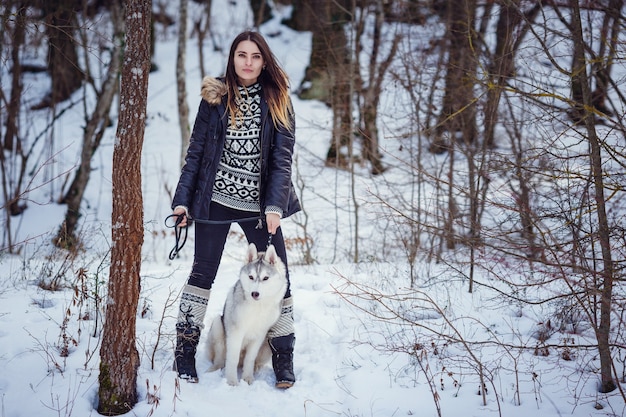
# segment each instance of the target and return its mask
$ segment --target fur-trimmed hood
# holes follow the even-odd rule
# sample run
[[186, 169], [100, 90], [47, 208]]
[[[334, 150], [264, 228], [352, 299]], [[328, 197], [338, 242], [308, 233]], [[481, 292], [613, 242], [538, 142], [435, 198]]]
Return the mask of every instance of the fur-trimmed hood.
[[216, 105], [220, 104], [222, 100], [222, 96], [227, 95], [227, 88], [223, 81], [217, 78], [205, 76], [202, 82], [201, 93], [201, 97], [211, 105]]

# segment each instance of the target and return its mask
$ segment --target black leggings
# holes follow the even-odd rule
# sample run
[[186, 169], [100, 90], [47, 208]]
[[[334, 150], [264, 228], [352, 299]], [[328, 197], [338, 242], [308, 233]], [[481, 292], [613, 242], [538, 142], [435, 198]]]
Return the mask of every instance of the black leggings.
[[[194, 260], [191, 273], [188, 280], [188, 284], [205, 289], [211, 289], [216, 277], [225, 244], [230, 228], [230, 223], [220, 224], [209, 224], [194, 222], [195, 237]], [[251, 220], [238, 222], [237, 219], [255, 217], [258, 213], [235, 210], [216, 203], [211, 203], [210, 210], [210, 221], [227, 221], [237, 222], [241, 227], [249, 243], [254, 243], [259, 251], [266, 251], [269, 235], [267, 228], [257, 229], [258, 221]], [[285, 298], [291, 296], [285, 244], [280, 226], [271, 241], [275, 248], [278, 255], [285, 265], [288, 283]]]

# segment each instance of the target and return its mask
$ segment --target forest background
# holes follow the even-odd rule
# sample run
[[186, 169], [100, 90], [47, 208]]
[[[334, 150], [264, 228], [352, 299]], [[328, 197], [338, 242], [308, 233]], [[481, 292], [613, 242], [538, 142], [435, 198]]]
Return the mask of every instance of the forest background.
[[[360, 323], [352, 334], [332, 343], [357, 349], [368, 346], [369, 363], [389, 358], [390, 386], [400, 385], [405, 396], [426, 392], [432, 415], [456, 415], [464, 408], [443, 402], [443, 392], [477, 391], [479, 412], [513, 416], [530, 403], [540, 409], [548, 393], [557, 415], [584, 410], [582, 415], [624, 415], [626, 356], [624, 333], [624, 146], [626, 98], [621, 90], [625, 75], [624, 0], [376, 1], [237, 1], [171, 2], [3, 1], [0, 102], [2, 126], [2, 285], [2, 360], [36, 392], [20, 371], [29, 352], [44, 358], [47, 382], [79, 371], [80, 381], [63, 386], [69, 394], [59, 397], [52, 382], [46, 399], [33, 404], [61, 415], [71, 415], [79, 393], [103, 413], [103, 365], [126, 358], [105, 352], [127, 352], [137, 361], [113, 376], [122, 380], [112, 388], [129, 397], [118, 412], [175, 413], [177, 408], [158, 407], [164, 396], [179, 398], [177, 383], [137, 384], [137, 375], [166, 369], [170, 358], [172, 306], [191, 256], [165, 261], [174, 233], [163, 225], [199, 98], [195, 93], [203, 75], [221, 75], [230, 39], [239, 31], [255, 26], [264, 33], [291, 76], [298, 125], [294, 178], [305, 209], [286, 225], [291, 263], [312, 281], [299, 287], [302, 293], [325, 287], [330, 297], [320, 312], [306, 296], [297, 324], [311, 333], [335, 309], [342, 318]], [[145, 118], [129, 138], [121, 128], [125, 108], [142, 109], [124, 87], [124, 63], [139, 58], [149, 76]], [[305, 415], [359, 415], [347, 400], [330, 401], [302, 400], [296, 391], [291, 400], [304, 405]], [[2, 414], [11, 416], [26, 403], [15, 398], [10, 373], [2, 376]], [[45, 329], [20, 325], [33, 311], [16, 301], [41, 309], [33, 313], [50, 317]], [[318, 338], [304, 338], [303, 361], [316, 363]], [[359, 353], [340, 356], [341, 368], [365, 369]], [[136, 28], [128, 18], [131, 7], [143, 7], [145, 26]], [[136, 321], [148, 317], [148, 324], [137, 340]], [[311, 389], [325, 379], [319, 376], [299, 385]], [[107, 324], [125, 336], [105, 337]], [[119, 216], [114, 201], [121, 201], [129, 216]], [[237, 250], [223, 268], [237, 268]], [[82, 365], [68, 360], [86, 350]], [[416, 404], [395, 400], [412, 414]], [[132, 296], [128, 304], [116, 299], [118, 292]], [[388, 410], [377, 412], [371, 403], [369, 415], [391, 415]], [[336, 365], [329, 379], [341, 382]], [[59, 333], [56, 340], [47, 340], [48, 331]], [[231, 241], [241, 239], [235, 229]]]

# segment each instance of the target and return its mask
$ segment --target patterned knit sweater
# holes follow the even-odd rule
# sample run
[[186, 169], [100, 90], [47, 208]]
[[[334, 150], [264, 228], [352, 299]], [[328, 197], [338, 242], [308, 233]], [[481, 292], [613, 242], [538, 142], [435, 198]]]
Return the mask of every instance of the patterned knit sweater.
[[235, 118], [235, 126], [231, 125], [233, 119], [229, 118], [224, 148], [218, 168], [214, 186], [212, 200], [225, 206], [239, 210], [253, 212], [259, 212], [260, 208], [259, 196], [260, 158], [261, 147], [260, 140], [261, 112], [261, 86], [258, 82], [248, 87], [238, 86], [241, 99], [237, 101], [239, 113]]

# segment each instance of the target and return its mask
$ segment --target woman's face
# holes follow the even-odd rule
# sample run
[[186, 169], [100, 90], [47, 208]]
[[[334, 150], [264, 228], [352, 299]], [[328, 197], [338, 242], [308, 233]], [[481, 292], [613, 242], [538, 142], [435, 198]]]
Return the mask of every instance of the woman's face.
[[256, 82], [262, 70], [265, 63], [257, 44], [248, 40], [244, 40], [239, 43], [236, 48], [233, 59], [235, 72], [238, 78], [239, 83], [244, 86], [250, 86]]

